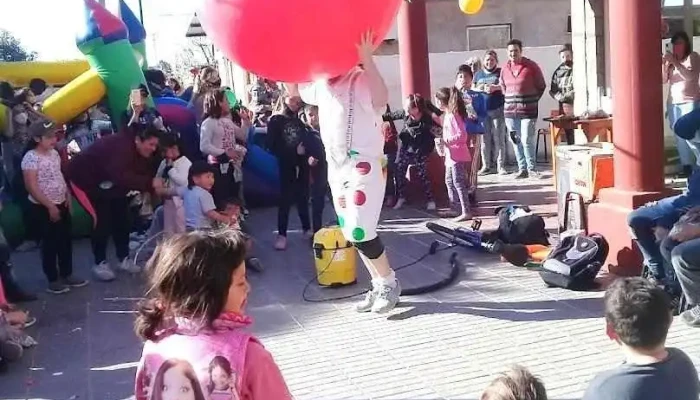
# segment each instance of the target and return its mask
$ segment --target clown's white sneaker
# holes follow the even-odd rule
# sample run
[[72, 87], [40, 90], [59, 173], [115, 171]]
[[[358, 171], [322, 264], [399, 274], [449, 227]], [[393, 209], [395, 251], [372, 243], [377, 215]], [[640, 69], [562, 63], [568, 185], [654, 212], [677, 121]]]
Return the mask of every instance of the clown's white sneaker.
[[399, 303], [401, 291], [400, 281], [396, 280], [394, 285], [382, 284], [376, 289], [377, 295], [371, 310], [372, 312], [381, 314], [391, 311]]

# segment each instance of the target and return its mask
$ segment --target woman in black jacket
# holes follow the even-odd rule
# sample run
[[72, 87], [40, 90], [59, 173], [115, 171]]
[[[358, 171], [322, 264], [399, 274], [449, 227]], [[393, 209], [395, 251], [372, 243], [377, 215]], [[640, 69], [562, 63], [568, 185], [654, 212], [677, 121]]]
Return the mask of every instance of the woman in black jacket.
[[417, 169], [427, 201], [426, 208], [431, 211], [436, 209], [431, 183], [428, 175], [427, 162], [428, 158], [435, 148], [435, 131], [441, 128], [434, 122], [433, 115], [441, 113], [433, 105], [418, 94], [410, 94], [404, 102], [404, 110], [385, 113], [383, 117], [383, 121], [403, 120], [404, 125], [399, 135], [400, 145], [397, 162], [396, 179], [398, 199], [393, 209], [401, 209], [406, 201], [405, 191], [407, 170], [410, 165], [414, 165]]
[[280, 195], [278, 213], [278, 235], [275, 245], [275, 250], [285, 250], [287, 245], [287, 233], [289, 214], [292, 204], [296, 204], [305, 237], [311, 237], [311, 227], [309, 215], [309, 166], [303, 143], [304, 138], [307, 133], [307, 128], [303, 121], [298, 117], [302, 103], [300, 97], [286, 97], [283, 112], [272, 117], [269, 121], [267, 128], [268, 146], [273, 155], [277, 158], [279, 167]]

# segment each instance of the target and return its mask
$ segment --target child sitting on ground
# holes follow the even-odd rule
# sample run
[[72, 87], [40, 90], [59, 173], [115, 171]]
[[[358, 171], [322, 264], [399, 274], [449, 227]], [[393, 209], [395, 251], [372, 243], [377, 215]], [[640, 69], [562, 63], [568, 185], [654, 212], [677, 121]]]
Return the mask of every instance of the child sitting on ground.
[[185, 216], [185, 227], [187, 231], [202, 230], [210, 230], [214, 229], [217, 222], [227, 226], [238, 221], [238, 217], [233, 218], [225, 215], [218, 211], [211, 192], [215, 180], [213, 167], [206, 162], [199, 161], [192, 164], [189, 170], [187, 189], [182, 191], [183, 205]]
[[668, 399], [679, 400], [697, 400], [700, 393], [700, 384], [697, 372], [690, 358], [681, 350], [674, 348], [667, 348], [665, 344], [669, 328], [673, 320], [669, 297], [663, 289], [642, 278], [620, 278], [607, 289], [604, 299], [606, 330], [608, 337], [617, 343], [625, 356], [625, 362], [616, 368], [597, 375], [586, 390], [583, 400], [648, 400]]
[[[224, 202], [222, 209], [220, 213], [225, 216], [230, 218], [230, 223], [226, 224], [216, 223], [218, 228], [230, 228], [238, 230], [244, 233], [247, 233], [244, 223], [244, 219], [242, 213], [243, 208], [240, 199], [234, 198]], [[263, 269], [262, 264], [257, 257], [249, 257], [245, 260], [247, 268], [257, 272], [262, 272]], [[249, 236], [246, 242], [246, 253], [249, 254], [252, 252], [253, 242]]]
[[[251, 324], [251, 319], [244, 314], [250, 287], [246, 279], [245, 252], [247, 237], [238, 230], [227, 229], [214, 231], [198, 231], [176, 236], [160, 245], [149, 262], [149, 299], [140, 304], [135, 328], [138, 335], [146, 341], [136, 376], [135, 400], [150, 400], [153, 393], [160, 393], [170, 385], [183, 381], [191, 391], [202, 394], [211, 384], [210, 373], [195, 374], [190, 371], [209, 371], [212, 361], [222, 356], [227, 360], [227, 377], [226, 385], [231, 392], [231, 399], [280, 400], [292, 399], [281, 373], [272, 356], [245, 328]], [[176, 373], [158, 373], [176, 363], [191, 365], [188, 381]]]
[[519, 366], [515, 366], [496, 378], [487, 388], [481, 396], [480, 400], [547, 400], [547, 396], [545, 388], [542, 382], [530, 373], [526, 368]]

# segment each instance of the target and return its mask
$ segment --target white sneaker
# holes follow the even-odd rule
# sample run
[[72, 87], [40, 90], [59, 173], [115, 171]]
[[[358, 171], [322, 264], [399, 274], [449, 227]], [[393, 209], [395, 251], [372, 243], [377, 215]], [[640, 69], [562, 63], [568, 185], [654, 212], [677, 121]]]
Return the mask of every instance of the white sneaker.
[[402, 209], [406, 202], [406, 199], [404, 198], [399, 198], [393, 208], [395, 210], [397, 210]]
[[125, 272], [133, 274], [137, 274], [141, 272], [141, 268], [128, 258], [125, 258], [122, 262], [120, 266], [120, 269]]
[[363, 300], [355, 304], [355, 311], [362, 313], [371, 311], [372, 309], [378, 294], [376, 289], [373, 286], [366, 294]]
[[428, 201], [426, 205], [426, 210], [429, 211], [435, 211], [437, 207], [436, 208], [436, 203], [433, 201]]
[[381, 314], [391, 311], [399, 302], [401, 291], [401, 287], [397, 279], [394, 286], [382, 285], [376, 289], [377, 293], [377, 296], [371, 309], [372, 312]]
[[113, 281], [116, 277], [114, 273], [105, 260], [99, 264], [95, 265], [92, 270], [94, 275], [96, 276], [98, 280], [106, 282]]

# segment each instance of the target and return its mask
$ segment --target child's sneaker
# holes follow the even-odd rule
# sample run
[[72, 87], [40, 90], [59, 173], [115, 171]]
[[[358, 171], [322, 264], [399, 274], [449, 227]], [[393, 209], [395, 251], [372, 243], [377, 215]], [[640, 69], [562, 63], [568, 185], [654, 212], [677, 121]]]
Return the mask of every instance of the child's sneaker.
[[76, 278], [72, 276], [67, 277], [62, 279], [62, 283], [66, 286], [73, 288], [79, 288], [88, 285], [88, 281], [83, 279]]
[[426, 210], [429, 211], [434, 211], [437, 209], [436, 204], [434, 201], [428, 201], [426, 205]]
[[453, 219], [452, 221], [455, 222], [464, 222], [472, 219], [472, 215], [469, 213], [463, 213], [465, 214], [461, 214]]
[[354, 307], [356, 311], [362, 313], [372, 311], [374, 304], [378, 294], [376, 289], [373, 286], [366, 294], [364, 299], [360, 302], [356, 303]]
[[377, 296], [371, 309], [372, 312], [381, 314], [391, 311], [399, 302], [401, 291], [401, 287], [399, 281], [396, 279], [394, 287], [384, 284], [380, 285], [376, 290], [377, 292]]
[[700, 327], [700, 305], [696, 305], [696, 306], [686, 311], [681, 314], [681, 318], [683, 322], [692, 327]]
[[57, 281], [55, 282], [50, 282], [46, 290], [48, 293], [55, 294], [64, 294], [69, 292], [70, 288], [61, 283]]
[[279, 235], [278, 236], [274, 244], [274, 248], [279, 251], [283, 251], [286, 250], [287, 244], [287, 239], [285, 236]]
[[131, 260], [129, 258], [125, 258], [121, 263], [120, 265], [120, 269], [125, 272], [133, 274], [137, 274], [141, 272], [141, 267], [137, 265]]
[[395, 210], [397, 210], [402, 209], [406, 202], [406, 199], [404, 198], [399, 198], [393, 208]]
[[106, 282], [113, 281], [116, 277], [114, 273], [106, 261], [104, 261], [99, 264], [95, 265], [92, 270], [94, 275], [101, 281]]
[[245, 261], [246, 269], [249, 269], [254, 271], [258, 273], [262, 273], [264, 269], [262, 264], [260, 260], [259, 259], [255, 257], [251, 257]]

